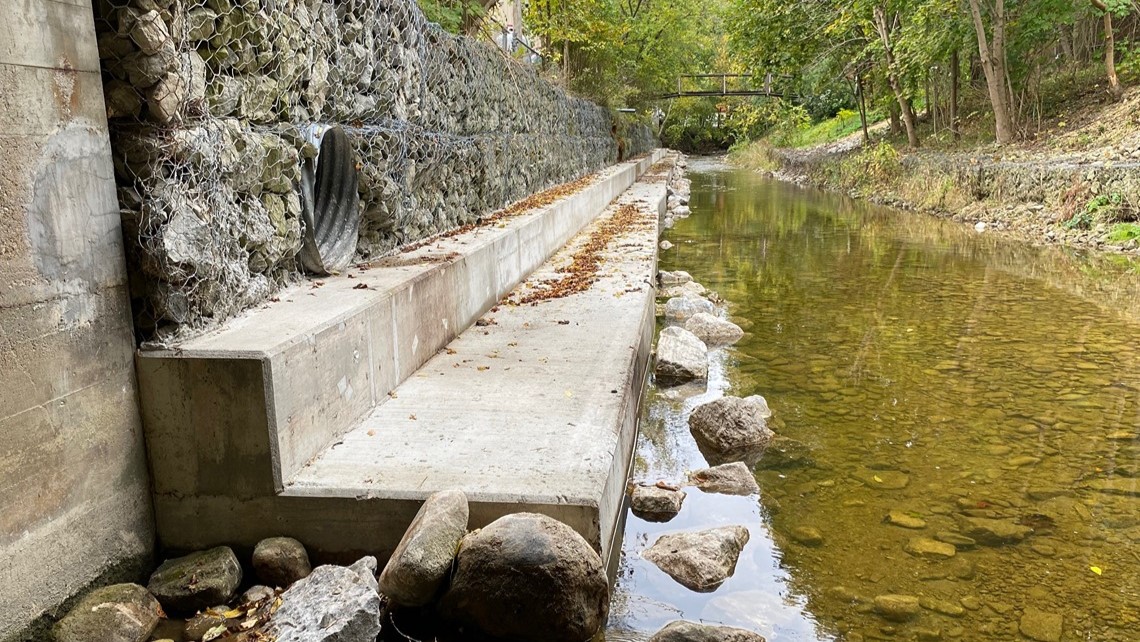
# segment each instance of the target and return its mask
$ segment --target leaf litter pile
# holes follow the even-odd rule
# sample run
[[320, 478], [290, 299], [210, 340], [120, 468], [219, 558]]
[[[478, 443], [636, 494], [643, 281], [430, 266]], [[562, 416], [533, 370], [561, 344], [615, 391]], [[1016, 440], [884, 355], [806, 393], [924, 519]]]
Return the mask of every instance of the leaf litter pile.
[[450, 238], [496, 223], [504, 219], [513, 217], [531, 210], [547, 206], [558, 200], [576, 193], [593, 183], [597, 177], [597, 173], [587, 175], [574, 181], [557, 185], [546, 190], [531, 195], [485, 217], [478, 218], [475, 222], [460, 226], [404, 247], [400, 251], [404, 253], [414, 251], [441, 239]]
[[[252, 599], [245, 600], [238, 606], [228, 609], [224, 606], [216, 607], [198, 613], [185, 623], [185, 630], [193, 632], [193, 639], [199, 639], [203, 642], [273, 642], [276, 638], [265, 630], [271, 615], [281, 604], [280, 589], [265, 589], [262, 594]], [[178, 628], [183, 628], [181, 624], [174, 620], [169, 621]]]
[[598, 271], [603, 261], [602, 253], [613, 239], [636, 226], [643, 216], [637, 205], [625, 204], [620, 206], [614, 214], [598, 226], [591, 234], [587, 242], [573, 254], [570, 264], [555, 270], [564, 277], [541, 280], [535, 290], [510, 303], [518, 305], [535, 305], [542, 301], [561, 298], [585, 291], [598, 280]]

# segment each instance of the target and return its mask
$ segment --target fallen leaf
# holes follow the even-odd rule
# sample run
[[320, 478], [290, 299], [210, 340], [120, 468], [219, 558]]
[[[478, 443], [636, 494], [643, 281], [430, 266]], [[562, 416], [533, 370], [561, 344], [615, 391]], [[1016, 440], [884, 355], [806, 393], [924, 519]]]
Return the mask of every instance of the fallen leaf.
[[1090, 570], [1097, 575], [1101, 575], [1103, 571], [1100, 567], [1094, 566], [1090, 566]]
[[352, 289], [359, 290], [364, 289], [368, 289], [371, 287], [366, 283], [361, 283], [354, 285]]
[[417, 420], [417, 418], [415, 414], [410, 414], [409, 417], [410, 420]]
[[876, 482], [882, 483], [883, 481], [879, 476], [875, 475], [874, 477], [873, 475], [873, 480]]

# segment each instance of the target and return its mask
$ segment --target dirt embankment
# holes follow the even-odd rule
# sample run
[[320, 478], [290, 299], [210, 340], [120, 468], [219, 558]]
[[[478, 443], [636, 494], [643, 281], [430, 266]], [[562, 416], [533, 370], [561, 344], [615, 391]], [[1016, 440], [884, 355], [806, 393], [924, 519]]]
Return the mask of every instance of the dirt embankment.
[[848, 192], [857, 197], [924, 212], [1008, 234], [1038, 244], [1059, 244], [1140, 255], [1140, 89], [1133, 89], [1120, 104], [1087, 108], [1072, 115], [1070, 124], [1038, 140], [1004, 148], [990, 147], [951, 152], [927, 150], [899, 153], [883, 144], [862, 148], [859, 134], [809, 149], [768, 149], [767, 156], [775, 177]]

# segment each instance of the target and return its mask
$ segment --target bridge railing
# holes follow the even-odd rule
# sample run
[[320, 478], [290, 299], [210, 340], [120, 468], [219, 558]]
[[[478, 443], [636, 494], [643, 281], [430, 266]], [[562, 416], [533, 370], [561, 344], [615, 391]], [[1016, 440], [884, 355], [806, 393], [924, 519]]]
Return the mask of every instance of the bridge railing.
[[705, 74], [684, 74], [677, 77], [676, 91], [659, 97], [664, 98], [724, 96], [760, 96], [783, 97], [785, 93], [782, 88], [784, 77], [768, 73], [762, 75], [753, 74], [707, 73]]

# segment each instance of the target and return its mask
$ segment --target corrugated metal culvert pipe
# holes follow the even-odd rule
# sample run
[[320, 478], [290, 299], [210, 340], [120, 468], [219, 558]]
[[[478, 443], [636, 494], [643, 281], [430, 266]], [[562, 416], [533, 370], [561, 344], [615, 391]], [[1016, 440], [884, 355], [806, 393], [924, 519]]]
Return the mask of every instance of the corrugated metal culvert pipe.
[[312, 125], [303, 133], [319, 150], [316, 158], [302, 160], [300, 187], [304, 226], [303, 241], [300, 256], [303, 267], [309, 272], [320, 275], [332, 274], [344, 270], [351, 262], [356, 250], [360, 223], [358, 177], [353, 151], [347, 136], [340, 126]]

